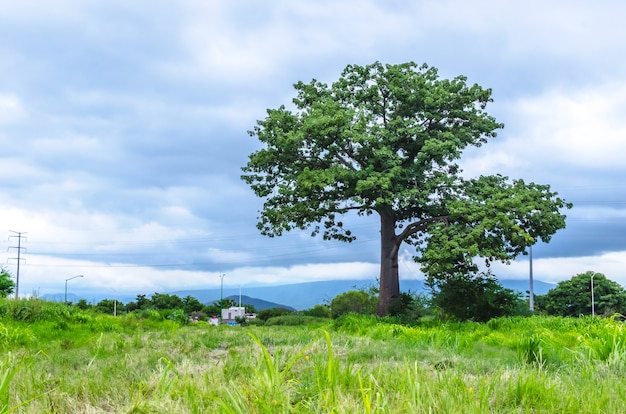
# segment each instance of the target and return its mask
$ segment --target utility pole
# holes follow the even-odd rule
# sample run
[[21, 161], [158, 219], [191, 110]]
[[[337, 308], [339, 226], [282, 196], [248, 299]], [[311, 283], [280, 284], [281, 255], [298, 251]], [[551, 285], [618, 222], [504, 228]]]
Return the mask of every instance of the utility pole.
[[21, 250], [26, 248], [21, 246], [21, 241], [23, 237], [25, 240], [25, 232], [19, 232], [11, 230], [9, 231], [17, 235], [9, 235], [9, 239], [14, 238], [18, 238], [18, 245], [9, 247], [9, 249], [14, 248], [12, 249], [17, 249], [17, 258], [11, 258], [17, 260], [16, 282], [15, 297], [17, 300], [19, 297], [19, 282], [20, 270], [21, 254]]
[[529, 290], [529, 307], [531, 312], [534, 312], [534, 302], [533, 281], [533, 265], [532, 260], [533, 262], [532, 249], [532, 244], [529, 248]]

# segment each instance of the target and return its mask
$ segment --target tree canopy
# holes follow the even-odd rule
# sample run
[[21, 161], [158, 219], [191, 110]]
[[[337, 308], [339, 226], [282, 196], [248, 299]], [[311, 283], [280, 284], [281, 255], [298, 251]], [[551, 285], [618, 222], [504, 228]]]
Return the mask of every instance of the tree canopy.
[[559, 282], [555, 288], [551, 289], [548, 293], [537, 298], [538, 309], [551, 315], [566, 316], [592, 315], [592, 294], [591, 283], [593, 278], [594, 313], [598, 315], [611, 315], [615, 313], [626, 314], [626, 290], [619, 284], [607, 278], [604, 274], [588, 271], [584, 273], [575, 275], [571, 279]]
[[525, 182], [498, 175], [468, 179], [462, 176], [458, 161], [466, 147], [484, 145], [503, 126], [485, 111], [491, 100], [491, 90], [469, 84], [463, 75], [450, 80], [439, 78], [437, 68], [411, 63], [386, 65], [377, 62], [366, 66], [348, 65], [338, 80], [330, 86], [316, 80], [295, 83], [294, 111], [282, 106], [267, 111], [267, 115], [249, 132], [262, 143], [262, 148], [249, 156], [242, 178], [264, 202], [257, 226], [263, 235], [276, 236], [293, 229], [310, 230], [313, 236], [350, 242], [357, 236], [344, 225], [344, 217], [352, 211], [360, 215], [376, 214], [380, 217], [381, 263], [378, 313], [384, 315], [399, 297], [398, 254], [402, 242], [415, 246], [415, 257], [429, 278], [444, 278], [451, 274], [477, 271], [471, 261], [477, 256], [485, 258], [486, 262], [511, 260], [539, 239], [547, 242], [556, 231], [565, 227], [565, 217], [560, 211], [570, 206], [546, 185]]
[[459, 320], [472, 320], [482, 322], [501, 316], [519, 314], [524, 302], [520, 294], [503, 287], [491, 273], [481, 273], [474, 275], [461, 274], [446, 279], [433, 288], [432, 305], [441, 310], [445, 317], [450, 317]]
[[15, 291], [15, 284], [9, 271], [4, 268], [0, 268], [0, 297], [4, 298], [10, 295]]

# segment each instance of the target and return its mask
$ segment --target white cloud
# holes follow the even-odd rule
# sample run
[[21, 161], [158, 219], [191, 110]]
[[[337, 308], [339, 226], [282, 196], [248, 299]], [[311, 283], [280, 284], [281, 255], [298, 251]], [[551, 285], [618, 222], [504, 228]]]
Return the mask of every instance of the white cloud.
[[[0, 8], [0, 24], [10, 25], [0, 61], [0, 137], [3, 149], [0, 228], [28, 232], [30, 257], [24, 268], [24, 281], [34, 288], [57, 289], [76, 270], [89, 276], [75, 283], [105, 289], [136, 289], [145, 292], [219, 284], [219, 273], [140, 267], [109, 267], [106, 263], [146, 263], [163, 256], [159, 263], [198, 263], [209, 257], [223, 261], [273, 264], [266, 267], [241, 267], [228, 272], [229, 279], [245, 283], [283, 283], [334, 278], [375, 278], [379, 272], [372, 246], [354, 243], [341, 248], [302, 233], [277, 241], [258, 236], [253, 221], [261, 202], [238, 180], [238, 165], [257, 142], [240, 140], [268, 108], [291, 102], [293, 82], [314, 78], [332, 83], [347, 63], [425, 61], [440, 68], [443, 77], [463, 73], [487, 86], [497, 82], [505, 90], [492, 106], [506, 127], [495, 140], [463, 161], [468, 175], [499, 172], [515, 177], [538, 173], [550, 183], [558, 174], [574, 188], [582, 179], [605, 197], [616, 195], [610, 184], [600, 191], [598, 182], [619, 180], [625, 166], [620, 158], [626, 153], [626, 90], [622, 16], [626, 13], [626, 3], [569, 1], [512, 3], [493, 0], [410, 2], [377, 0], [298, 2], [288, 0], [240, 2], [189, 0], [177, 3], [73, 0], [53, 4], [39, 0], [8, 2]], [[598, 264], [623, 263], [620, 258], [605, 257], [565, 259], [558, 265], [536, 260], [538, 277], [553, 269], [555, 278], [570, 277]], [[615, 203], [616, 208], [577, 208], [568, 215], [577, 220], [620, 220], [625, 216]], [[418, 267], [405, 252], [400, 263], [401, 278], [422, 278]], [[501, 270], [524, 277], [526, 265], [517, 262]], [[190, 253], [186, 240], [211, 239]], [[53, 255], [75, 253], [85, 261], [71, 261]], [[219, 240], [225, 229], [242, 239]], [[350, 263], [307, 264], [339, 258]], [[275, 253], [288, 245], [286, 258]], [[128, 256], [105, 256], [128, 251]], [[345, 258], [345, 251], [359, 251]]]
[[8, 93], [0, 93], [0, 125], [7, 124], [15, 123], [25, 118], [26, 112], [24, 108], [23, 104], [21, 100], [17, 95]]
[[[623, 286], [626, 286], [626, 276], [623, 271], [626, 267], [626, 251], [620, 251], [602, 254], [597, 256], [589, 256], [533, 259], [533, 279], [553, 283], [569, 279], [573, 276], [590, 270], [604, 274], [608, 278], [619, 283]], [[493, 265], [494, 274], [501, 279], [525, 279], [529, 278], [529, 257], [520, 257], [509, 265], [497, 263]]]
[[207, 251], [207, 257], [212, 260], [225, 263], [231, 263], [244, 262], [253, 259], [254, 255], [250, 253], [242, 251], [231, 251], [218, 248], [209, 248]]
[[481, 148], [469, 151], [469, 157], [464, 160], [462, 164], [466, 173], [471, 176], [501, 172], [515, 176], [518, 172], [528, 172], [532, 169], [549, 170], [557, 172], [560, 168], [602, 170], [615, 171], [624, 169], [623, 154], [626, 154], [626, 83], [619, 81], [572, 90], [551, 89], [535, 96], [528, 96], [507, 105], [507, 127], [499, 133], [500, 137]]

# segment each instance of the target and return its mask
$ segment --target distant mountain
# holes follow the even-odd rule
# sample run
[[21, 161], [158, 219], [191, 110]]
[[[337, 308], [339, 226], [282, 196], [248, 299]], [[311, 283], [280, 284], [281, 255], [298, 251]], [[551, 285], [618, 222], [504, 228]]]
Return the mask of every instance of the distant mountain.
[[[219, 300], [219, 289], [216, 296], [214, 291], [196, 290], [187, 291], [169, 292], [168, 294], [176, 295], [182, 298], [189, 296], [194, 297], [203, 303], [207, 304], [215, 302]], [[293, 307], [274, 302], [242, 295], [241, 298], [241, 303], [245, 305], [252, 305], [256, 310], [260, 310], [274, 308], [284, 308], [290, 310], [296, 310]], [[80, 296], [68, 293], [67, 298], [68, 302], [75, 303], [84, 298], [89, 303], [94, 305], [104, 299], [112, 299], [114, 298], [97, 295], [92, 295]], [[41, 296], [41, 299], [56, 302], [63, 302], [64, 298], [64, 294], [46, 294]], [[119, 302], [126, 304], [137, 299], [135, 297], [119, 297]], [[237, 305], [240, 299], [239, 295], [224, 296], [225, 299], [233, 299]], [[207, 297], [205, 292], [210, 292], [210, 300], [202, 300]], [[149, 297], [152, 295], [146, 295]]]
[[[333, 281], [322, 281], [282, 285], [254, 287], [248, 287], [242, 288], [248, 298], [261, 298], [266, 302], [281, 303], [298, 310], [309, 309], [317, 304], [329, 303], [334, 297], [349, 290], [366, 289], [377, 284], [374, 280], [337, 280]], [[197, 298], [200, 302], [209, 303], [219, 299], [220, 295], [220, 289], [211, 289], [209, 290], [190, 290], [170, 292], [181, 297], [190, 296]], [[401, 280], [401, 291], [428, 294], [429, 290], [425, 286], [423, 280]], [[529, 280], [498, 280], [504, 287], [527, 295], [529, 288]], [[533, 284], [533, 290], [535, 295], [545, 294], [556, 285], [535, 280]], [[224, 297], [229, 297], [238, 301], [238, 289], [225, 288], [223, 292]]]
[[295, 310], [293, 307], [279, 304], [274, 302], [270, 302], [265, 300], [254, 298], [244, 295], [241, 296], [237, 295], [231, 295], [224, 298], [227, 299], [232, 299], [238, 305], [241, 298], [241, 305], [250, 305], [254, 307], [257, 311], [266, 309], [279, 308], [284, 308], [290, 310]]
[[[328, 280], [314, 282], [280, 285], [249, 287], [236, 288], [185, 290], [170, 292], [158, 292], [177, 295], [182, 298], [191, 296], [206, 304], [219, 300], [221, 295], [226, 298], [231, 298], [238, 304], [240, 292], [246, 293], [242, 297], [242, 303], [253, 305], [258, 310], [276, 307], [281, 307], [298, 310], [309, 309], [316, 305], [329, 303], [334, 297], [349, 290], [362, 289], [367, 289], [372, 286], [376, 286], [376, 280]], [[422, 280], [400, 280], [401, 291], [424, 294], [430, 293]], [[529, 289], [529, 280], [498, 280], [504, 287], [526, 295]], [[545, 294], [557, 285], [535, 280], [533, 284], [534, 295], [540, 295]], [[82, 298], [94, 304], [105, 298], [95, 295], [87, 295], [87, 297], [81, 297], [68, 293], [68, 301], [75, 302]], [[59, 294], [42, 295], [43, 299], [55, 301], [63, 301], [63, 295]], [[137, 297], [119, 297], [118, 300], [123, 303], [134, 301]], [[112, 299], [109, 295], [106, 299]]]

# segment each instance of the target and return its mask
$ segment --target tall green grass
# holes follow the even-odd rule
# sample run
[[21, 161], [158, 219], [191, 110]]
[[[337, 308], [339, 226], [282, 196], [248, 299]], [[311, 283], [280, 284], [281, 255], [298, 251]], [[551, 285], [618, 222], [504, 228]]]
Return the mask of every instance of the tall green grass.
[[308, 326], [278, 326], [212, 327], [205, 323], [186, 325], [167, 320], [133, 315], [115, 317], [89, 313], [62, 305], [29, 300], [0, 302], [0, 345], [4, 356], [0, 361], [0, 412], [33, 413], [394, 413], [569, 413], [626, 412], [626, 391], [620, 385], [626, 369], [626, 335], [623, 323], [609, 319], [593, 318], [568, 319], [547, 317], [503, 318], [484, 323], [431, 323], [409, 327], [373, 317], [352, 315], [321, 325], [319, 320]]

